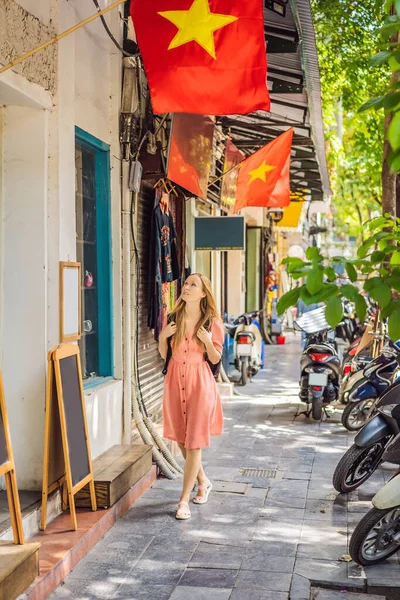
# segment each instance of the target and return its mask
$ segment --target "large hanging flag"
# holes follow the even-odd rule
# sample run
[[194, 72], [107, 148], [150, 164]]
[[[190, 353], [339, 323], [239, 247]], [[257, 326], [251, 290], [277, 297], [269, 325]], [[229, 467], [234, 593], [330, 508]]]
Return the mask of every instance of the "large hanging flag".
[[183, 112], [212, 115], [247, 114], [256, 110], [270, 110], [270, 102], [266, 82], [267, 64], [262, 0], [169, 0], [131, 0], [131, 13], [139, 46], [148, 78], [154, 113], [159, 114], [170, 112]]
[[250, 156], [241, 164], [237, 182], [236, 193], [235, 213], [246, 206], [269, 207], [284, 207], [290, 205], [290, 155], [294, 129], [291, 128]]

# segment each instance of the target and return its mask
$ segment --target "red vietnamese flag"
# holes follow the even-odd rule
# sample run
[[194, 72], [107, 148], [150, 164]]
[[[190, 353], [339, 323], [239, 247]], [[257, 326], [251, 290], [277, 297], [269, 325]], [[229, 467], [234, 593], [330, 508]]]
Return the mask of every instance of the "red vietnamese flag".
[[291, 128], [250, 156], [241, 164], [236, 189], [236, 200], [234, 213], [247, 206], [270, 207], [284, 207], [290, 205], [290, 157], [294, 128]]
[[270, 104], [266, 81], [267, 64], [262, 0], [131, 0], [131, 15], [149, 83], [154, 113], [159, 114], [170, 112], [183, 112], [212, 115], [247, 114], [256, 110], [270, 110]]

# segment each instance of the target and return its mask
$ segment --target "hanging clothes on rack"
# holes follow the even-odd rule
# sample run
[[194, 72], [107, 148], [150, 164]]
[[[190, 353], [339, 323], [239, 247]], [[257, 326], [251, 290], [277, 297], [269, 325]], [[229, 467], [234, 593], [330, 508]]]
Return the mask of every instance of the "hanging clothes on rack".
[[[169, 283], [180, 278], [180, 272], [177, 254], [176, 241], [177, 236], [173, 218], [169, 208], [170, 202], [170, 198], [168, 193], [156, 189], [155, 205], [153, 210], [151, 230], [150, 277], [151, 284], [149, 288], [149, 305], [148, 326], [155, 330], [155, 338], [157, 339], [163, 324], [164, 311], [168, 309], [169, 302], [163, 302], [163, 298], [169, 297], [169, 292], [163, 284]], [[165, 310], [162, 308], [166, 306]]]

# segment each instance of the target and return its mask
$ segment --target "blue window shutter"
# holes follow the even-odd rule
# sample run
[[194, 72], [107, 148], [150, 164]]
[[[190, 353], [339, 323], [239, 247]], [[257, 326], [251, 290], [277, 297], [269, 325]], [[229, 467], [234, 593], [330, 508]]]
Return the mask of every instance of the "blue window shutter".
[[96, 216], [97, 243], [98, 303], [98, 334], [99, 346], [98, 350], [99, 360], [99, 376], [104, 377], [114, 376], [113, 341], [112, 296], [112, 247], [111, 224], [111, 198], [110, 175], [110, 146], [76, 126], [76, 137], [79, 143], [95, 151]]

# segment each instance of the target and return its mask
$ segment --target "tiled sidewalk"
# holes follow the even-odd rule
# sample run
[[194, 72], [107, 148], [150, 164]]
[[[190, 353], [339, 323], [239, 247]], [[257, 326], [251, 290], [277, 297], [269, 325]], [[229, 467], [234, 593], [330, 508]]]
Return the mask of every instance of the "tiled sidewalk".
[[[174, 518], [181, 482], [159, 479], [73, 571], [66, 581], [48, 598], [55, 600], [66, 598], [77, 600], [107, 599], [130, 600], [286, 600], [310, 600], [309, 580], [336, 585], [340, 590], [365, 591], [366, 585], [365, 572], [352, 563], [340, 562], [340, 558], [347, 553], [349, 532], [370, 507], [369, 500], [392, 470], [379, 470], [372, 480], [348, 498], [337, 496], [331, 485], [331, 477], [338, 460], [351, 442], [351, 436], [340, 426], [340, 414], [320, 424], [295, 416], [298, 405], [299, 343], [293, 341], [287, 345], [267, 348], [267, 368], [256, 377], [253, 383], [239, 390], [242, 395], [227, 399], [224, 406], [226, 430], [221, 438], [214, 438], [212, 447], [204, 452], [206, 470], [215, 488], [206, 506], [192, 506], [192, 519], [180, 523]], [[370, 569], [367, 574], [369, 586], [399, 578], [398, 558], [394, 558], [382, 565]], [[245, 476], [244, 469], [266, 469], [270, 478]]]

